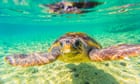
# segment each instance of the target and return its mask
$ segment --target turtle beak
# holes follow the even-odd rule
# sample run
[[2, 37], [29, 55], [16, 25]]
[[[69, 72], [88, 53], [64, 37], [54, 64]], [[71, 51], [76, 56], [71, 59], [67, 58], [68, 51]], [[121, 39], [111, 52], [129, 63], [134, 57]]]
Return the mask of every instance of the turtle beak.
[[72, 48], [71, 45], [72, 44], [65, 44], [63, 48], [63, 53], [70, 53]]

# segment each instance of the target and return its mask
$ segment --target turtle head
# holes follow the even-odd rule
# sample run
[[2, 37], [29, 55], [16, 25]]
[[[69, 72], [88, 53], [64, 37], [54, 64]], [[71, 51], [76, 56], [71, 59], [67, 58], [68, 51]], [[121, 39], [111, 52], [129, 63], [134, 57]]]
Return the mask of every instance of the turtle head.
[[71, 38], [66, 38], [62, 39], [59, 41], [61, 49], [60, 48], [61, 53], [61, 57], [60, 55], [58, 59], [65, 62], [73, 62], [71, 63], [76, 62], [82, 62], [89, 61], [88, 54], [88, 48], [86, 43], [84, 42], [83, 41], [83, 40], [77, 37], [73, 38], [69, 37]]
[[73, 38], [64, 38], [66, 39], [62, 39], [60, 40], [61, 52], [63, 54], [78, 54], [82, 52], [84, 48], [84, 46], [80, 39], [76, 38], [71, 39]]

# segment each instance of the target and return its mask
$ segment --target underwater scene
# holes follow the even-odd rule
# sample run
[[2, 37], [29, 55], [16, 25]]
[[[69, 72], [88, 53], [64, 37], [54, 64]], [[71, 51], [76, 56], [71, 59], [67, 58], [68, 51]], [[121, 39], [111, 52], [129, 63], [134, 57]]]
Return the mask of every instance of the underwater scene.
[[[1, 0], [0, 3], [0, 84], [140, 84], [140, 33], [140, 0]], [[72, 45], [68, 46], [68, 41], [65, 42], [67, 39], [73, 42], [77, 41], [77, 37], [80, 42], [76, 43], [73, 47], [76, 53], [70, 52], [71, 56], [67, 56], [63, 61], [61, 60], [69, 50], [64, 51], [63, 47], [69, 49]], [[112, 57], [110, 59], [106, 60], [102, 57], [106, 54], [110, 54], [106, 57], [112, 56], [114, 52], [113, 56], [117, 56], [121, 51], [122, 53], [121, 57], [116, 58], [120, 60], [112, 60], [116, 59]], [[71, 62], [66, 61], [70, 59], [75, 58], [77, 53], [79, 54], [80, 51], [80, 54], [84, 52], [84, 57], [77, 57], [77, 59]], [[97, 52], [97, 59], [95, 62], [91, 51]], [[109, 47], [112, 46], [116, 46], [121, 49], [117, 52], [115, 52], [116, 47]], [[133, 55], [133, 53], [137, 55], [136, 57], [131, 56], [129, 57], [126, 56]], [[104, 51], [99, 58], [100, 51]], [[44, 52], [45, 56], [39, 56], [43, 54], [39, 52]], [[69, 34], [75, 34], [70, 38]], [[64, 56], [58, 56], [58, 53], [62, 54]], [[124, 44], [125, 48], [120, 48]], [[127, 44], [133, 45], [129, 47]], [[87, 45], [87, 47], [83, 47], [83, 45]], [[75, 35], [79, 35], [80, 37], [74, 36]], [[79, 60], [82, 61], [84, 60], [84, 62], [79, 62]], [[105, 50], [109, 49], [108, 52]], [[62, 41], [63, 46], [61, 44]]]

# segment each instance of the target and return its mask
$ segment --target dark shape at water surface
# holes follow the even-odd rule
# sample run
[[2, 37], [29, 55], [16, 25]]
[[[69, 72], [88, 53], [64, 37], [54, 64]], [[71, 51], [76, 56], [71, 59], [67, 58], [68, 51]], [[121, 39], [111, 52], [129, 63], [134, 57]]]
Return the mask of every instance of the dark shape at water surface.
[[101, 4], [104, 4], [102, 2], [90, 1], [76, 2], [62, 1], [60, 2], [51, 4], [43, 5], [49, 8], [48, 12], [51, 13], [61, 14], [66, 13], [73, 13], [77, 14], [81, 13], [92, 12], [90, 11], [85, 9], [89, 9], [92, 8]]
[[[70, 64], [66, 66], [70, 69], [76, 68], [76, 71], [72, 72], [72, 76], [71, 76], [73, 84], [119, 84], [117, 80], [111, 75], [110, 74], [105, 72], [105, 71], [98, 69], [94, 66], [89, 64], [83, 63], [82, 63], [78, 65]], [[78, 74], [78, 76], [74, 76], [77, 75]]]
[[89, 8], [87, 9], [92, 8], [101, 4], [102, 4], [104, 3], [93, 1], [88, 1], [90, 2], [86, 1], [88, 2], [73, 2], [73, 6], [79, 8]]

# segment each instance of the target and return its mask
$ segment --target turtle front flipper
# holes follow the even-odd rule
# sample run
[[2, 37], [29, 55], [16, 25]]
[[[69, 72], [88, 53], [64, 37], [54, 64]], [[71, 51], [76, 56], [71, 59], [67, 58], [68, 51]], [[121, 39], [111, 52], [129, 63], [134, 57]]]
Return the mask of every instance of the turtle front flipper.
[[59, 55], [60, 54], [60, 50], [58, 49], [52, 49], [52, 51], [48, 53], [39, 53], [25, 54], [17, 54], [9, 56], [8, 56], [4, 59], [10, 64], [14, 66], [25, 66], [23, 67], [30, 66], [41, 65], [49, 63], [55, 60], [56, 60], [56, 59]]
[[135, 45], [121, 44], [122, 45], [113, 46], [99, 50], [95, 49], [92, 49], [89, 54], [90, 59], [93, 61], [97, 61], [112, 60], [123, 59], [128, 57], [139, 56], [140, 54], [140, 45]]

